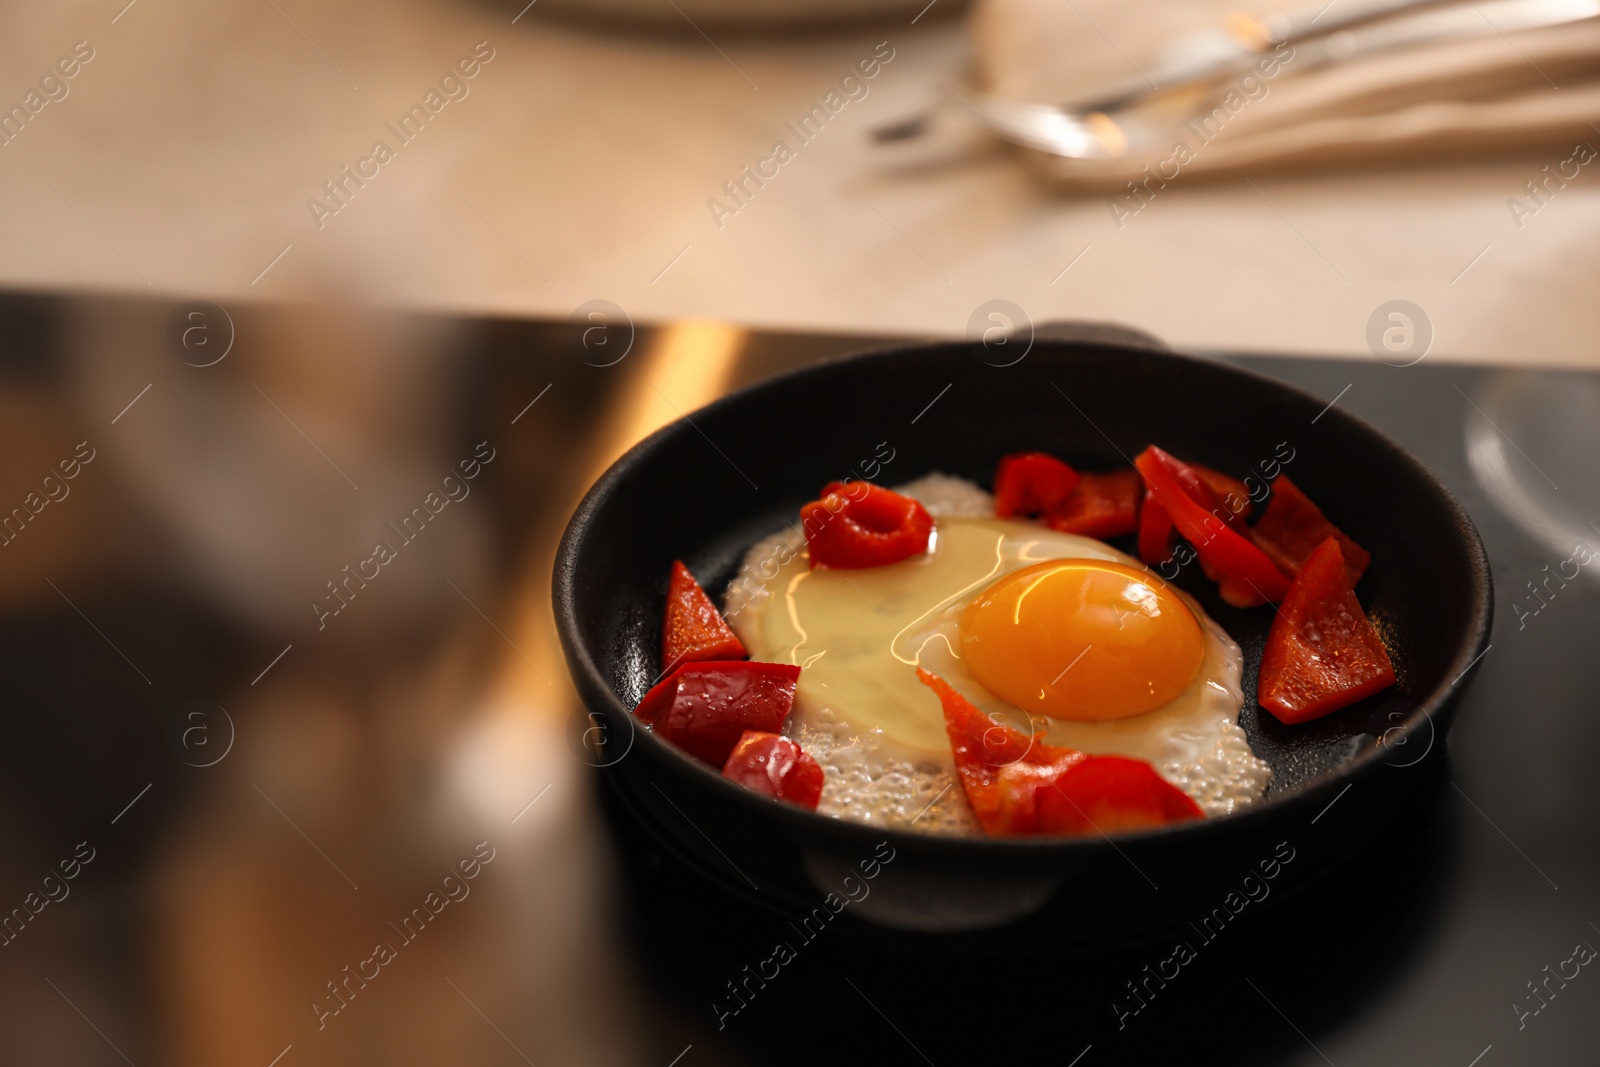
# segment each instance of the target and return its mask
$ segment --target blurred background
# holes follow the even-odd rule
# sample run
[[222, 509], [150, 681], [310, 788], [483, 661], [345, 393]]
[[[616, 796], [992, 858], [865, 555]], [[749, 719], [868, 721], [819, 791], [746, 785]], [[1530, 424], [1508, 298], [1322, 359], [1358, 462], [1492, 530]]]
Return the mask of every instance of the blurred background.
[[[1194, 94], [1173, 64], [1228, 53], [1221, 28], [1259, 48], [1270, 26], [1230, 21], [1230, 3], [1085, 0], [855, 0], [549, 0], [314, 4], [98, 0], [11, 8], [0, 51], [8, 77], [0, 102], [14, 111], [0, 151], [0, 279], [27, 288], [64, 286], [259, 299], [359, 299], [412, 308], [564, 317], [588, 299], [612, 299], [639, 321], [710, 317], [766, 327], [959, 336], [982, 301], [1005, 297], [1034, 319], [1104, 318], [1148, 329], [1174, 344], [1362, 352], [1368, 317], [1386, 300], [1409, 299], [1428, 313], [1438, 355], [1583, 364], [1598, 324], [1585, 282], [1596, 266], [1594, 181], [1580, 144], [1600, 137], [1600, 40], [1586, 0], [1500, 0], [1431, 8], [1398, 27], [1358, 28], [1277, 51], [1283, 62], [1230, 68]], [[1107, 99], [1131, 85], [1177, 93], [1094, 125], [1070, 162], [995, 139], [941, 101], [958, 85], [1024, 104]], [[1353, 0], [1270, 0], [1257, 15], [1296, 13], [1311, 31], [1364, 8]], [[935, 111], [925, 135], [880, 145], [870, 131]]]
[[[1582, 942], [1598, 943], [1593, 637], [1600, 597], [1588, 573], [1551, 603], [1526, 599], [1541, 571], [1600, 533], [1600, 391], [1592, 282], [1600, 262], [1600, 28], [1587, 0], [1428, 3], [1381, 20], [1352, 0], [1300, 5], [1018, 0], [566, 0], [318, 4], [98, 0], [6, 9], [0, 50], [0, 501], [0, 1062], [24, 1064], [724, 1064], [831, 1061], [963, 1063], [1046, 1053], [1052, 1062], [1582, 1063], [1600, 1051], [1600, 979], [1576, 980], [1533, 1019], [1529, 989]], [[557, 538], [586, 487], [635, 440], [731, 389], [804, 363], [894, 340], [1027, 333], [1064, 320], [1118, 321], [1181, 347], [1258, 366], [1362, 413], [1418, 451], [1464, 499], [1489, 543], [1503, 608], [1444, 767], [1358, 863], [1212, 954], [1192, 987], [1135, 1036], [1118, 1034], [1105, 1001], [1150, 955], [1067, 961], [922, 960], [849, 933], [819, 948], [738, 1024], [719, 1029], [709, 1001], [774, 939], [772, 919], [717, 900], [609, 810], [550, 621], [548, 583]]]

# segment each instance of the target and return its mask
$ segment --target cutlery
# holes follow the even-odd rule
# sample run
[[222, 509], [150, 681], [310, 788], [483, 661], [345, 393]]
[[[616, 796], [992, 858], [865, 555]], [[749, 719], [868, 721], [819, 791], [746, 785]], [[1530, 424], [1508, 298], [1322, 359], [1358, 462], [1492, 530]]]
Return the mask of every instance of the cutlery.
[[1206, 112], [1271, 50], [1292, 45], [1292, 72], [1300, 73], [1374, 54], [1442, 42], [1566, 24], [1600, 16], [1600, 0], [1492, 0], [1462, 4], [1454, 0], [1373, 0], [1332, 16], [1306, 12], [1263, 18], [1233, 16], [1228, 27], [1187, 35], [1164, 50], [1164, 58], [1145, 76], [1104, 88], [1062, 104], [1041, 104], [1004, 98], [959, 85], [946, 86], [941, 101], [918, 115], [874, 130], [873, 139], [880, 144], [915, 138], [930, 130], [940, 112], [957, 111], [1000, 139], [1066, 158], [1092, 160], [1117, 159], [1162, 142], [1187, 121]]

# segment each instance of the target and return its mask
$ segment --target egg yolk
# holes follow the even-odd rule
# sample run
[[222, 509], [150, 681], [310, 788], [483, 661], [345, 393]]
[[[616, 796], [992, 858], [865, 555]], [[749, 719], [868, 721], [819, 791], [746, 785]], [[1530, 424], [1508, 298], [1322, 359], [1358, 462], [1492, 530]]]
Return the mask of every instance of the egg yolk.
[[960, 623], [962, 654], [972, 675], [995, 695], [1031, 713], [1079, 721], [1115, 720], [1142, 714], [1169, 703], [1189, 687], [1202, 662], [1205, 643], [1200, 623], [1179, 596], [1151, 573], [1110, 561], [1074, 559], [1042, 562], [1017, 571], [995, 582], [964, 610]]

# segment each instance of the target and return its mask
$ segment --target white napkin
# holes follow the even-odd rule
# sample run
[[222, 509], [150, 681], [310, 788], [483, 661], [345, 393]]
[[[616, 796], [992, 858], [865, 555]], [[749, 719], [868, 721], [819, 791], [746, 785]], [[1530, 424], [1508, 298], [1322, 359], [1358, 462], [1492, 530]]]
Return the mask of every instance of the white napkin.
[[[1130, 181], [1143, 184], [1150, 174], [1191, 177], [1378, 162], [1414, 162], [1535, 147], [1545, 148], [1552, 173], [1569, 181], [1594, 160], [1600, 147], [1600, 18], [1565, 25], [1501, 33], [1366, 56], [1318, 69], [1296, 69], [1292, 58], [1236, 87], [1232, 105], [1203, 127], [1178, 127], [1168, 143], [1109, 162], [1069, 161], [1028, 152], [1053, 178], [1079, 189], [1125, 189]], [[1125, 81], [1157, 66], [1163, 48], [1185, 32], [1222, 27], [1235, 7], [1223, 0], [978, 0], [973, 13], [978, 86], [1003, 97], [1050, 104]], [[1305, 0], [1269, 0], [1249, 13], [1260, 16], [1302, 9]]]

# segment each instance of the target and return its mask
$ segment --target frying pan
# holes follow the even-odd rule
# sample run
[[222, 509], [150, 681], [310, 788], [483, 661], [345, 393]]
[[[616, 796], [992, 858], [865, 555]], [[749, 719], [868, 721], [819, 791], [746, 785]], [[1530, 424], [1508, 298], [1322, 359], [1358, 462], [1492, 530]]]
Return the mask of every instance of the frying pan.
[[[813, 365], [745, 388], [661, 429], [620, 458], [587, 493], [564, 534], [553, 574], [555, 615], [568, 666], [596, 727], [589, 732], [603, 786], [660, 844], [716, 886], [793, 920], [814, 914], [828, 893], [848, 897], [851, 923], [895, 937], [971, 947], [1109, 945], [1139, 940], [1188, 920], [1291, 855], [1299, 886], [1348, 855], [1383, 824], [1442, 750], [1457, 699], [1487, 641], [1492, 610], [1490, 566], [1475, 527], [1452, 493], [1411, 454], [1368, 424], [1304, 391], [1221, 362], [1166, 351], [1113, 333], [1082, 340], [1036, 340], [1023, 354], [966, 342], [910, 346]], [[1235, 814], [1107, 837], [953, 838], [852, 823], [809, 812], [745, 790], [647, 731], [629, 712], [656, 677], [666, 578], [673, 559], [683, 559], [716, 598], [753, 542], [784, 527], [824, 484], [850, 472], [882, 442], [894, 452], [876, 480], [891, 486], [937, 470], [990, 485], [998, 457], [1017, 451], [1049, 451], [1081, 469], [1122, 469], [1147, 443], [1241, 478], [1288, 454], [1283, 470], [1374, 558], [1356, 591], [1390, 650], [1399, 679], [1395, 688], [1311, 723], [1285, 727], [1255, 705], [1256, 676], [1273, 609], [1239, 610], [1224, 604], [1194, 566], [1176, 580], [1241, 645], [1245, 656], [1240, 724], [1274, 776], [1265, 799]]]

